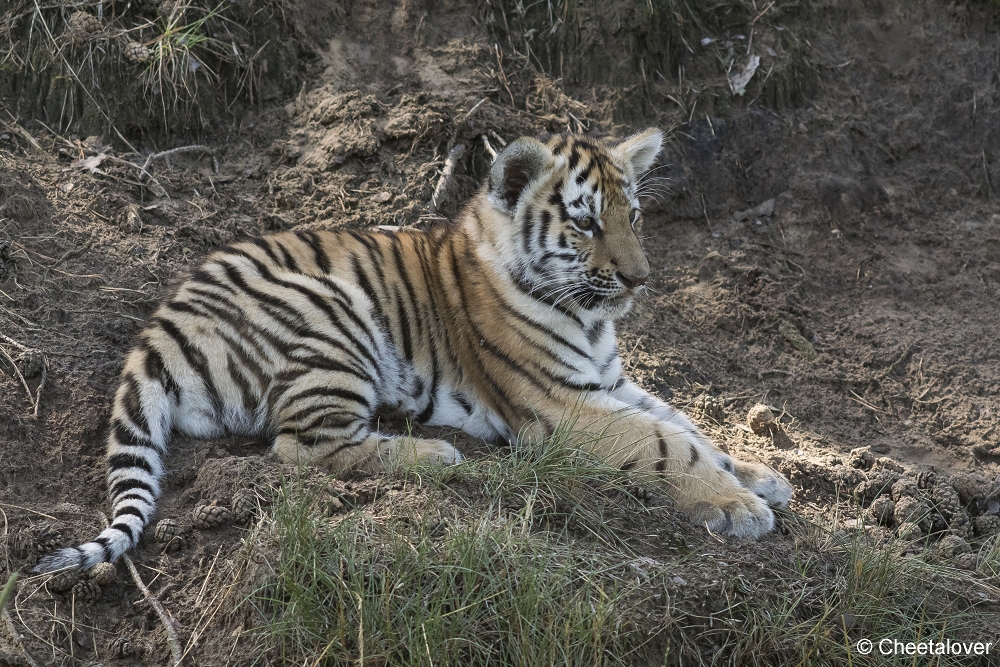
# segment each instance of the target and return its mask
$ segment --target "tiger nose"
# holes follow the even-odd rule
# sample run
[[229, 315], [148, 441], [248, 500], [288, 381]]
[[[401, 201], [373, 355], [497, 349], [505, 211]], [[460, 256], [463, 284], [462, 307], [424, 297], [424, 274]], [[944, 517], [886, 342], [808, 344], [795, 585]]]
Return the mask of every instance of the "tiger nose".
[[646, 284], [648, 280], [648, 274], [634, 276], [625, 274], [617, 270], [616, 275], [617, 279], [627, 288], [632, 288]]

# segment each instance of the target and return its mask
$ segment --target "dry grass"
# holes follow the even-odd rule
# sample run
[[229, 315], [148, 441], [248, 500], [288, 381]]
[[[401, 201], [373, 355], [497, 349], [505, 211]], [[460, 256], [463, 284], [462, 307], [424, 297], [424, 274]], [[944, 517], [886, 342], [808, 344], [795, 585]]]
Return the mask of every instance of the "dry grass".
[[[327, 493], [315, 485], [288, 479], [277, 493], [273, 514], [247, 544], [257, 583], [243, 610], [256, 628], [246, 633], [261, 649], [259, 663], [454, 665], [645, 665], [649, 664], [830, 665], [886, 664], [883, 657], [858, 655], [854, 647], [861, 638], [899, 637], [909, 641], [935, 637], [982, 640], [997, 601], [997, 541], [985, 544], [979, 573], [961, 571], [902, 553], [904, 543], [874, 537], [863, 529], [848, 534], [786, 514], [782, 523], [795, 546], [785, 558], [774, 551], [789, 541], [771, 537], [760, 544], [714, 541], [699, 530], [678, 525], [669, 506], [634, 490], [649, 487], [650, 479], [634, 479], [554, 440], [446, 468], [403, 469], [385, 484], [396, 490], [331, 517]], [[935, 665], [968, 664], [961, 659], [942, 656]]]
[[238, 106], [257, 104], [267, 59], [282, 48], [269, 40], [282, 36], [281, 6], [247, 7], [204, 0], [177, 0], [172, 2], [115, 4], [90, 0], [67, 3], [44, 3], [39, 0], [16, 0], [0, 10], [0, 97], [7, 97], [16, 112], [44, 120], [56, 133], [102, 134], [114, 138], [119, 132], [206, 129], [214, 118], [224, 118]]

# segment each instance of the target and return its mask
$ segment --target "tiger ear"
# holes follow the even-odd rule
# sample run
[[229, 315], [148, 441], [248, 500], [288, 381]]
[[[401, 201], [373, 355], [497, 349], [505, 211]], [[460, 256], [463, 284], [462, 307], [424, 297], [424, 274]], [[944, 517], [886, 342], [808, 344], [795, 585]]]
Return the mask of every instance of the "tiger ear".
[[489, 198], [494, 206], [508, 213], [513, 213], [519, 199], [529, 184], [544, 172], [552, 160], [551, 152], [538, 140], [526, 137], [521, 137], [512, 142], [497, 155], [490, 169], [489, 182]]
[[657, 128], [650, 128], [627, 138], [614, 147], [628, 163], [632, 165], [634, 176], [638, 177], [647, 171], [655, 161], [662, 147], [663, 141], [662, 132]]

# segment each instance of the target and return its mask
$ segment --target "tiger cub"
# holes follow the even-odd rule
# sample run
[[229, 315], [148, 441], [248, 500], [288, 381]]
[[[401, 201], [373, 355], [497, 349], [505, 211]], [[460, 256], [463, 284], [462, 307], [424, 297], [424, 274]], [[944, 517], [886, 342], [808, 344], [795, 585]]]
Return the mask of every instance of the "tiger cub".
[[423, 231], [294, 231], [241, 242], [213, 253], [155, 313], [127, 358], [115, 399], [108, 440], [108, 488], [113, 511], [113, 524], [92, 541], [45, 556], [36, 569], [85, 568], [116, 559], [135, 545], [152, 518], [163, 471], [162, 457], [173, 431], [205, 438], [227, 433], [273, 436], [273, 453], [284, 462], [319, 462], [336, 471], [384, 469], [387, 460], [457, 462], [462, 455], [445, 441], [383, 435], [372, 428], [379, 413], [401, 411], [422, 424], [452, 426], [489, 441], [545, 438], [570, 413], [575, 414], [579, 442], [617, 467], [661, 472], [680, 510], [715, 533], [757, 538], [774, 527], [770, 505], [785, 506], [793, 492], [787, 480], [767, 466], [734, 460], [709, 441], [683, 414], [635, 385], [623, 373], [612, 322], [625, 313], [651, 274], [638, 237], [641, 221], [638, 181], [662, 149], [661, 131], [651, 128], [615, 144], [581, 136], [517, 139], [496, 156], [487, 181], [454, 223]]

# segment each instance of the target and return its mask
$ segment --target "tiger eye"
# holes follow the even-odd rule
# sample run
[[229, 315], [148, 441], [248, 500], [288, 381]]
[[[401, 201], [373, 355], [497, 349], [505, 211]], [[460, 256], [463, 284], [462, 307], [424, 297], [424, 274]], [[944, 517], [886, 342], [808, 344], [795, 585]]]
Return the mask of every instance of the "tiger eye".
[[580, 230], [587, 231], [593, 228], [594, 224], [594, 219], [591, 217], [588, 217], [580, 219], [574, 221], [575, 226]]

